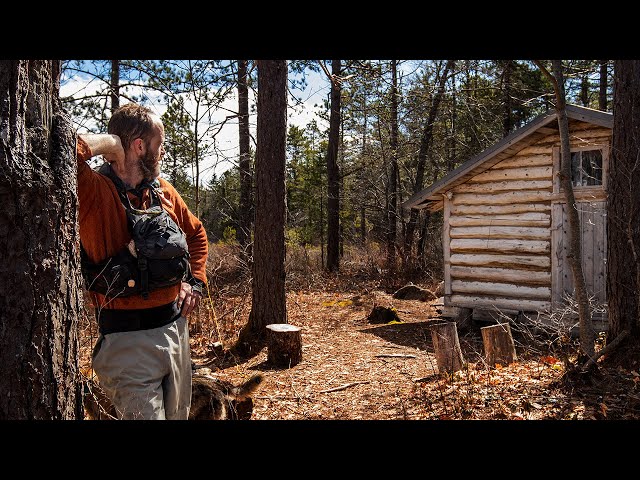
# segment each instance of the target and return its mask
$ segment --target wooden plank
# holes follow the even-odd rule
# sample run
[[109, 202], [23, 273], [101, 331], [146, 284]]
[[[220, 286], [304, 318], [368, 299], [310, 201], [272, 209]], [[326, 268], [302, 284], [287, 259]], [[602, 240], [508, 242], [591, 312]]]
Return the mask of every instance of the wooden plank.
[[550, 235], [549, 229], [545, 228], [533, 227], [491, 226], [477, 227], [450, 227], [450, 238], [509, 238], [526, 240], [545, 239], [549, 239]]
[[612, 135], [612, 129], [600, 128], [595, 129], [593, 128], [589, 128], [587, 129], [569, 129], [570, 140], [577, 139], [587, 139], [602, 138], [606, 140], [610, 139]]
[[[574, 188], [574, 197], [576, 201], [581, 202], [589, 202], [587, 201], [596, 202], [606, 200], [607, 195], [602, 186], [586, 186], [582, 187]], [[559, 193], [552, 193], [550, 198], [552, 203], [557, 202], [565, 202], [565, 196], [563, 191]]]
[[532, 227], [549, 227], [551, 217], [549, 214], [540, 212], [532, 212], [530, 213], [524, 213], [508, 215], [479, 215], [451, 216], [449, 219], [449, 226], [511, 226]]
[[607, 302], [606, 275], [607, 270], [606, 265], [607, 254], [606, 215], [606, 203], [602, 202], [597, 205], [597, 210], [594, 221], [595, 225], [594, 232], [594, 268], [594, 293], [598, 303], [603, 304]]
[[552, 184], [551, 180], [515, 181], [507, 181], [484, 183], [474, 183], [472, 179], [470, 182], [458, 186], [452, 191], [456, 194], [473, 193], [491, 193], [506, 192], [524, 190], [549, 190], [552, 188]]
[[547, 240], [508, 240], [502, 239], [498, 240], [488, 239], [477, 239], [452, 239], [450, 243], [450, 250], [453, 252], [461, 252], [468, 251], [486, 253], [489, 251], [493, 251], [504, 254], [509, 253], [543, 253], [550, 254], [550, 242]]
[[573, 275], [570, 265], [567, 259], [568, 246], [567, 235], [569, 228], [566, 204], [562, 204], [562, 248], [561, 252], [562, 256], [561, 275], [562, 284], [560, 294], [560, 305], [566, 302], [564, 299], [565, 295], [572, 295], [574, 290]]
[[551, 273], [548, 271], [537, 271], [501, 268], [458, 266], [451, 266], [450, 273], [452, 279], [461, 279], [483, 281], [497, 281], [515, 283], [522, 285], [540, 285], [551, 286]]
[[450, 229], [449, 222], [450, 218], [451, 202], [447, 195], [443, 195], [444, 208], [443, 215], [442, 239], [444, 267], [444, 291], [445, 295], [449, 295], [453, 292], [451, 290], [450, 261]]
[[512, 297], [520, 299], [529, 299], [549, 301], [551, 297], [551, 288], [542, 286], [538, 287], [522, 286], [507, 283], [477, 282], [478, 281], [452, 280], [452, 289], [454, 294], [471, 294], [481, 296], [489, 296]]
[[519, 153], [512, 157], [513, 158], [506, 159], [494, 165], [493, 169], [499, 169], [523, 167], [548, 166], [552, 165], [552, 159], [550, 153], [544, 154], [528, 155]]
[[563, 204], [554, 204], [552, 207], [551, 247], [551, 261], [552, 283], [552, 301], [554, 309], [561, 307], [563, 279], [562, 275], [564, 258], [563, 250], [564, 246], [563, 223]]
[[589, 205], [584, 203], [577, 203], [578, 212], [580, 221], [581, 239], [581, 252], [583, 273], [589, 294], [593, 296], [594, 272], [594, 224], [593, 213]]
[[584, 226], [583, 255], [584, 272], [590, 294], [595, 296], [594, 301], [600, 304], [606, 303], [606, 250], [604, 247], [606, 243], [606, 230], [605, 226], [606, 218], [606, 205], [603, 201], [598, 203], [578, 204], [583, 217]]
[[536, 144], [528, 146], [519, 151], [515, 156], [522, 157], [520, 156], [541, 155], [549, 154], [551, 150], [551, 145], [547, 144], [548, 145], [537, 143]]
[[482, 308], [501, 309], [501, 308], [520, 311], [537, 311], [542, 312], [549, 311], [551, 306], [550, 302], [546, 301], [517, 299], [497, 297], [485, 297], [465, 295], [451, 295], [451, 306], [467, 308]]
[[541, 270], [548, 271], [550, 267], [550, 260], [549, 256], [535, 255], [496, 255], [486, 254], [482, 255], [478, 254], [452, 254], [450, 257], [451, 266], [467, 266], [488, 267], [511, 268], [522, 269]]
[[480, 193], [460, 193], [453, 196], [452, 202], [456, 205], [466, 204], [469, 205], [499, 205], [504, 204], [508, 205], [520, 203], [529, 203], [550, 202], [552, 197], [552, 192], [549, 190], [523, 190], [514, 192], [478, 194]]
[[513, 214], [517, 213], [538, 212], [551, 212], [551, 205], [545, 203], [543, 204], [524, 204], [502, 205], [451, 205], [451, 215], [472, 215], [476, 214], [487, 215]]
[[[560, 147], [553, 147], [552, 151], [553, 171], [556, 172], [561, 172], [560, 165]], [[553, 183], [553, 190], [554, 194], [560, 193], [560, 179], [559, 175], [553, 175], [552, 181]]]
[[551, 180], [552, 172], [552, 166], [542, 166], [540, 167], [513, 168], [503, 169], [491, 169], [474, 177], [473, 178], [474, 182], [488, 182], [508, 180]]

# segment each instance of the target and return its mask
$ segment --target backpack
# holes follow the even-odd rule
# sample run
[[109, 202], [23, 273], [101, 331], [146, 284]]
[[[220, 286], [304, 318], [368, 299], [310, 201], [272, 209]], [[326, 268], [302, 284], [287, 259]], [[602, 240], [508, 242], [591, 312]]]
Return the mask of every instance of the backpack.
[[112, 170], [109, 164], [105, 162], [98, 171], [112, 180], [115, 185], [127, 215], [128, 226], [132, 239], [131, 243], [116, 254], [98, 263], [91, 262], [81, 246], [81, 266], [86, 288], [111, 298], [118, 297], [125, 297], [139, 294], [146, 299], [150, 291], [180, 283], [191, 276], [188, 247], [185, 234], [177, 224], [163, 208], [158, 191], [159, 181], [145, 182], [137, 189], [149, 188], [151, 203], [149, 209], [141, 210], [132, 206], [124, 184]]

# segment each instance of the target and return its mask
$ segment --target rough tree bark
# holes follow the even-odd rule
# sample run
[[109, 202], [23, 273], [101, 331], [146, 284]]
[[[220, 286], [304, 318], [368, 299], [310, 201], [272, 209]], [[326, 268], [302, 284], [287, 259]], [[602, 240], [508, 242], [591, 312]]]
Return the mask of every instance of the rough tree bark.
[[599, 90], [599, 110], [603, 111], [607, 111], [608, 102], [607, 101], [608, 75], [608, 60], [600, 60], [600, 67]]
[[397, 76], [397, 60], [391, 60], [392, 81], [391, 90], [391, 115], [390, 148], [391, 152], [389, 169], [388, 174], [388, 181], [387, 242], [387, 264], [390, 274], [394, 273], [396, 269], [396, 252], [397, 230], [398, 208], [398, 193], [397, 189], [398, 169], [398, 101]]
[[289, 368], [298, 364], [302, 358], [302, 349], [301, 328], [293, 325], [285, 324], [271, 324], [266, 326], [267, 331], [266, 340], [268, 353], [267, 358], [268, 363], [280, 367]]
[[506, 60], [501, 62], [503, 66], [502, 79], [501, 77], [504, 107], [503, 114], [503, 136], [507, 136], [511, 131], [513, 127], [512, 104], [512, 72], [514, 65], [514, 60]]
[[327, 161], [327, 179], [328, 183], [327, 200], [327, 270], [331, 272], [339, 270], [339, 208], [340, 184], [339, 171], [337, 162], [338, 152], [341, 109], [341, 87], [340, 83], [341, 65], [341, 60], [332, 60], [331, 85], [330, 125], [329, 131]]
[[285, 160], [287, 93], [287, 64], [285, 60], [258, 60], [257, 135], [256, 163], [255, 167], [256, 181], [256, 192], [254, 244], [254, 258], [252, 266], [252, 307], [247, 324], [241, 329], [235, 350], [243, 356], [256, 354], [264, 347], [266, 339], [266, 325], [287, 323], [285, 284], [285, 246], [284, 231], [286, 216], [285, 189]]
[[458, 335], [457, 326], [455, 322], [445, 322], [435, 324], [430, 327], [432, 341], [434, 348], [439, 374], [451, 374], [462, 369], [465, 363], [464, 357], [462, 353]]
[[567, 259], [572, 272], [575, 289], [575, 295], [578, 306], [580, 347], [583, 354], [589, 357], [593, 356], [595, 352], [595, 332], [592, 321], [587, 290], [582, 265], [580, 224], [578, 211], [573, 189], [571, 174], [571, 158], [568, 121], [566, 110], [566, 99], [564, 85], [563, 69], [561, 60], [552, 60], [552, 75], [538, 60], [536, 63], [544, 74], [549, 77], [553, 85], [555, 94], [561, 147], [561, 171], [559, 176], [567, 207], [567, 219], [568, 223], [567, 236]]
[[252, 176], [250, 161], [250, 142], [248, 92], [247, 73], [247, 60], [238, 60], [239, 135], [239, 151], [240, 191], [239, 222], [237, 234], [238, 241], [241, 248], [242, 255], [246, 262], [251, 256], [250, 244], [251, 222], [251, 198]]
[[609, 168], [607, 210], [607, 287], [609, 328], [608, 338], [613, 339], [626, 330], [631, 334], [629, 339], [636, 342], [640, 336], [640, 301], [639, 297], [640, 283], [640, 266], [639, 262], [640, 247], [640, 167], [640, 60], [616, 60], [614, 64], [614, 121], [611, 154]]
[[485, 354], [485, 361], [490, 368], [494, 368], [497, 363], [505, 366], [517, 361], [517, 356], [511, 330], [509, 323], [498, 323], [498, 324], [482, 327], [481, 332]]
[[70, 121], [63, 111], [59, 99], [60, 61], [13, 60], [0, 62], [0, 214], [0, 372], [0, 419], [66, 419], [83, 418], [78, 371], [78, 321], [83, 309], [78, 243], [75, 147], [75, 140]]

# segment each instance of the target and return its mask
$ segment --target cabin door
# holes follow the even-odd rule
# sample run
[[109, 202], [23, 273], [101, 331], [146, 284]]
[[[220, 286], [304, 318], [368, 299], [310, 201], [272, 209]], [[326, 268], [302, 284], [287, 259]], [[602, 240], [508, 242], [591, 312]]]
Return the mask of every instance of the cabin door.
[[[582, 254], [582, 266], [589, 295], [594, 297], [595, 304], [603, 306], [606, 302], [606, 201], [584, 201], [577, 203], [580, 223]], [[552, 208], [552, 295], [553, 309], [561, 308], [566, 303], [565, 295], [569, 295], [575, 300], [573, 281], [573, 276], [570, 265], [567, 261], [567, 247], [566, 234], [568, 227], [565, 203], [553, 203]], [[594, 318], [606, 318], [600, 306], [594, 313]]]

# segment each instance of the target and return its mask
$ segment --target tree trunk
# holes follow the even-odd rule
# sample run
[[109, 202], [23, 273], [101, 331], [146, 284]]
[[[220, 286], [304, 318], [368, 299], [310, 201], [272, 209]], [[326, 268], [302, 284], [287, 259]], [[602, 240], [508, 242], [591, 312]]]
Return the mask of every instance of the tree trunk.
[[243, 355], [256, 355], [265, 345], [266, 325], [287, 323], [285, 280], [285, 244], [284, 233], [286, 214], [285, 191], [285, 161], [287, 94], [287, 64], [285, 60], [257, 60], [258, 74], [256, 174], [256, 195], [254, 243], [254, 260], [252, 266], [252, 306], [247, 325], [241, 329], [236, 349]]
[[640, 266], [639, 262], [640, 246], [640, 165], [639, 157], [640, 147], [640, 60], [616, 60], [614, 66], [614, 121], [611, 154], [609, 168], [607, 211], [607, 285], [609, 330], [607, 338], [614, 339], [624, 330], [628, 330], [635, 343], [640, 335], [640, 301], [639, 297], [640, 283]]
[[603, 111], [607, 111], [607, 103], [608, 73], [608, 60], [601, 60], [600, 63], [599, 93], [599, 110]]
[[452, 81], [450, 110], [451, 112], [451, 127], [449, 137], [449, 147], [447, 150], [447, 173], [454, 169], [456, 162], [456, 125], [457, 115], [456, 88], [456, 84], [455, 61], [452, 65], [451, 81]]
[[341, 110], [341, 87], [339, 81], [339, 77], [341, 73], [341, 60], [332, 60], [332, 67], [331, 90], [330, 124], [328, 143], [327, 164], [327, 180], [328, 184], [327, 203], [327, 270], [331, 272], [339, 270], [339, 201], [340, 191], [339, 184], [339, 171], [337, 162], [339, 139], [339, 134]]
[[360, 243], [362, 247], [366, 247], [366, 222], [365, 207], [361, 205], [360, 210]]
[[391, 121], [390, 147], [391, 151], [388, 178], [389, 178], [388, 189], [387, 234], [387, 268], [392, 276], [396, 269], [396, 242], [397, 238], [398, 198], [397, 186], [398, 170], [398, 108], [397, 71], [397, 60], [391, 60], [392, 81], [391, 90]]
[[492, 369], [497, 363], [506, 366], [518, 360], [517, 357], [514, 343], [509, 323], [500, 323], [480, 328], [482, 336], [485, 355], [485, 360], [488, 366]]
[[199, 177], [199, 143], [198, 141], [199, 137], [198, 120], [200, 117], [199, 108], [200, 110], [200, 101], [198, 98], [196, 101], [195, 113], [194, 130], [193, 134], [194, 142], [194, 163], [195, 173], [194, 177], [195, 197], [195, 213], [196, 217], [200, 217], [200, 200]]
[[119, 106], [119, 100], [120, 90], [119, 86], [120, 72], [120, 60], [111, 60], [111, 83], [110, 87], [111, 107], [112, 114]]
[[589, 90], [590, 84], [588, 76], [585, 72], [581, 79], [581, 88], [580, 99], [581, 101], [583, 106], [588, 107], [589, 105]]
[[552, 60], [552, 76], [540, 62], [536, 62], [543, 72], [550, 77], [554, 86], [561, 147], [561, 161], [560, 184], [564, 194], [566, 204], [568, 226], [567, 233], [567, 259], [571, 269], [574, 281], [576, 301], [578, 305], [580, 346], [583, 354], [592, 357], [595, 352], [595, 334], [589, 306], [588, 294], [582, 266], [580, 224], [578, 211], [573, 189], [571, 174], [571, 158], [568, 121], [566, 110], [566, 102], [562, 62], [561, 60]]
[[431, 216], [429, 210], [423, 212], [423, 219], [421, 231], [419, 237], [417, 253], [417, 258], [421, 260], [421, 264], [423, 264], [425, 257], [426, 239], [427, 241], [428, 232]]
[[251, 222], [251, 198], [252, 176], [250, 161], [250, 141], [249, 118], [248, 86], [247, 81], [247, 60], [238, 60], [239, 134], [239, 152], [240, 190], [239, 223], [237, 235], [243, 258], [246, 262], [251, 256], [250, 244]]
[[[438, 89], [434, 96], [424, 128], [419, 148], [418, 159], [416, 174], [416, 181], [414, 187], [414, 194], [422, 190], [424, 179], [424, 173], [427, 155], [429, 154], [433, 137], [433, 130], [439, 107], [442, 98], [444, 94], [445, 85], [449, 71], [453, 68], [454, 60], [448, 60], [440, 78]], [[413, 245], [413, 240], [417, 217], [417, 210], [411, 209], [410, 216], [406, 229], [403, 254], [405, 263], [409, 262]]]
[[13, 60], [0, 62], [0, 205], [0, 250], [3, 260], [0, 267], [0, 420], [52, 419], [56, 420], [82, 418], [80, 384], [78, 376], [78, 322], [83, 309], [78, 243], [79, 235], [77, 213], [75, 139], [70, 121], [62, 110], [59, 99], [60, 61]]
[[504, 102], [503, 125], [503, 137], [506, 137], [511, 131], [513, 127], [512, 108], [512, 103], [511, 99], [512, 95], [511, 88], [512, 84], [511, 79], [511, 75], [514, 63], [514, 60], [505, 60], [504, 65], [502, 79], [502, 89]]
[[[362, 163], [364, 164], [366, 156], [368, 114], [367, 105], [367, 94], [363, 92], [363, 115], [364, 119], [363, 126], [361, 158]], [[365, 191], [363, 191], [360, 209], [360, 243], [362, 247], [366, 247], [366, 213], [364, 203], [364, 198], [366, 198]], [[363, 188], [365, 183], [364, 179], [365, 175], [365, 170], [363, 167], [359, 174], [361, 188]]]

